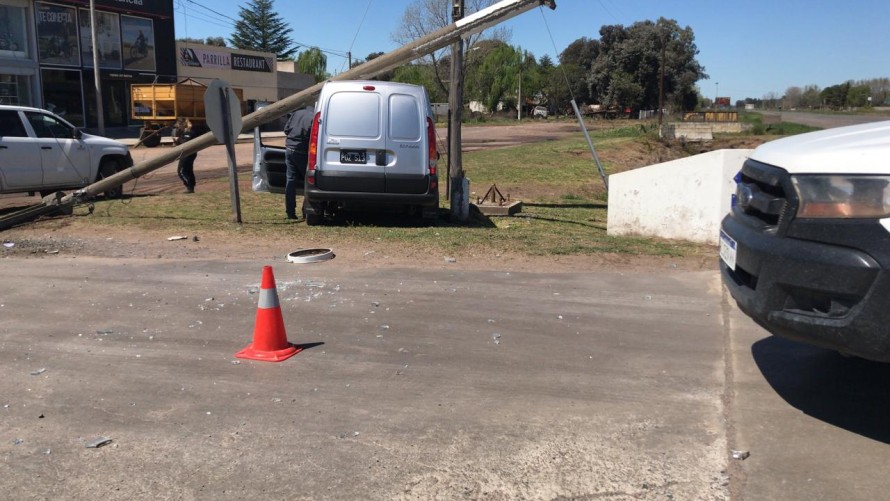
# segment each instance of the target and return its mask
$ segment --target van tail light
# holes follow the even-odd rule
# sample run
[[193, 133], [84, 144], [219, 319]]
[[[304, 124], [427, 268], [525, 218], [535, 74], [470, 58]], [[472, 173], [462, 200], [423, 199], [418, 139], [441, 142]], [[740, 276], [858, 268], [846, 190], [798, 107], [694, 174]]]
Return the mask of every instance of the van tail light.
[[434, 176], [437, 174], [437, 161], [438, 155], [436, 141], [436, 135], [434, 123], [430, 117], [427, 117], [428, 152], [429, 175]]
[[319, 130], [320, 112], [317, 112], [314, 117], [311, 130], [308, 152], [308, 161], [306, 177], [306, 182], [311, 185], [315, 185], [315, 173], [317, 166], [318, 142]]

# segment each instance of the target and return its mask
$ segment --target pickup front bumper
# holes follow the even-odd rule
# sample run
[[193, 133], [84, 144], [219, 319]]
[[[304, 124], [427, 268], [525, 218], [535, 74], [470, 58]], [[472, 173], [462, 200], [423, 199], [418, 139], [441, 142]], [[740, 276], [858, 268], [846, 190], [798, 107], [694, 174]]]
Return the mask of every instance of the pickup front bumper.
[[[890, 277], [885, 267], [873, 256], [882, 253], [863, 250], [876, 245], [886, 245], [887, 233], [876, 221], [866, 225], [860, 223], [823, 221], [815, 224], [804, 222], [795, 232], [794, 223], [782, 237], [747, 222], [746, 216], [736, 209], [722, 221], [722, 230], [737, 243], [735, 270], [721, 262], [721, 273], [724, 282], [741, 309], [772, 334], [877, 361], [890, 362]], [[799, 238], [803, 236], [828, 236], [824, 242]], [[852, 235], [858, 236], [842, 244], [836, 241]]]

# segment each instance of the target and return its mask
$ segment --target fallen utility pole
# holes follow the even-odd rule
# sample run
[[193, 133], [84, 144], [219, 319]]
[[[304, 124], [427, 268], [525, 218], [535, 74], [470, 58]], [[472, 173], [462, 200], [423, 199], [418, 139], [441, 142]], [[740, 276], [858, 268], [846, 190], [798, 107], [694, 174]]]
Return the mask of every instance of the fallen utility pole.
[[[503, 0], [421, 38], [336, 76], [330, 80], [368, 79], [445, 47], [476, 33], [540, 6], [548, 6], [551, 10], [556, 8], [555, 0]], [[39, 213], [30, 220], [46, 213], [36, 209], [42, 207], [52, 206], [63, 212], [70, 212], [73, 206], [89, 200], [99, 194], [156, 170], [184, 156], [192, 154], [219, 143], [212, 133], [208, 133], [175, 147], [152, 159], [142, 162], [60, 198], [52, 195], [44, 198], [42, 202], [20, 212]], [[324, 81], [243, 117], [242, 133], [287, 114], [309, 103], [322, 89]], [[23, 215], [17, 212], [0, 219], [0, 231], [22, 222]]]

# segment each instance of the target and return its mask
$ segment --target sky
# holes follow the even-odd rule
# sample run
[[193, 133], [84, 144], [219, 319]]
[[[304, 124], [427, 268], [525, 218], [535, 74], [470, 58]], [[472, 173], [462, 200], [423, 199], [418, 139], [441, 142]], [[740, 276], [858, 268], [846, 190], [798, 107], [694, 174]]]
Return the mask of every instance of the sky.
[[[618, 24], [628, 26], [638, 21], [656, 20], [660, 17], [676, 20], [680, 26], [692, 28], [699, 53], [697, 58], [710, 78], [697, 82], [701, 92], [705, 97], [727, 96], [733, 102], [747, 97], [763, 98], [772, 93], [780, 97], [791, 86], [817, 85], [822, 88], [852, 80], [890, 77], [890, 37], [887, 33], [887, 21], [890, 17], [890, 0], [811, 1], [799, 0], [556, 0], [557, 9], [537, 8], [501, 24], [511, 30], [510, 44], [531, 52], [538, 58], [547, 53], [555, 61], [567, 46], [581, 37], [598, 38], [600, 26]], [[274, 8], [293, 30], [290, 37], [300, 45], [315, 46], [327, 51], [328, 71], [334, 74], [347, 70], [346, 53], [351, 52], [355, 60], [374, 52], [387, 52], [398, 47], [391, 35], [399, 28], [405, 8], [415, 0], [274, 0]], [[241, 7], [248, 6], [248, 0], [174, 0], [176, 37], [203, 38], [210, 36], [230, 37]]]

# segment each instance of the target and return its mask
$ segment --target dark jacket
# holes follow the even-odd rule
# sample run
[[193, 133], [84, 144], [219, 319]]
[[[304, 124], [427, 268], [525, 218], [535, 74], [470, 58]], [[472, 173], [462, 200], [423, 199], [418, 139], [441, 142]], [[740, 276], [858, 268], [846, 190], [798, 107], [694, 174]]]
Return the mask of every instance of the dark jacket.
[[284, 128], [284, 132], [286, 136], [285, 146], [301, 153], [308, 153], [309, 138], [314, 117], [314, 107], [308, 106], [295, 111], [289, 118]]
[[188, 141], [192, 139], [196, 136], [194, 126], [187, 127], [183, 126], [184, 127], [175, 127], [173, 135], [174, 144], [179, 145]]

